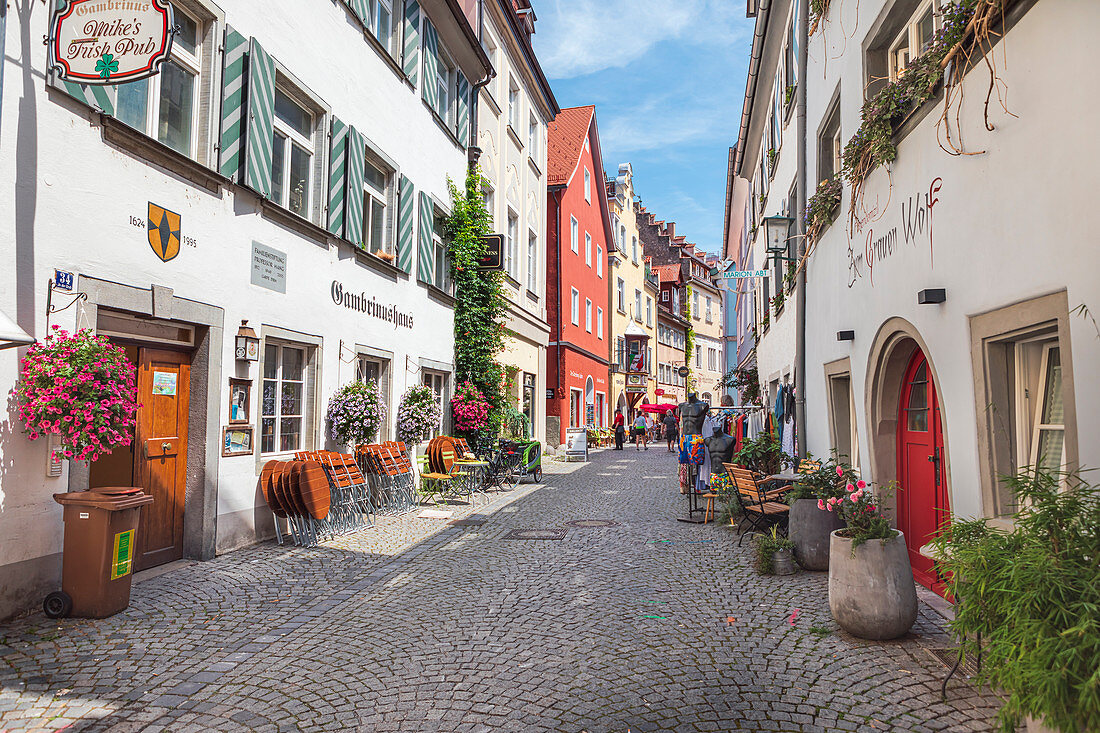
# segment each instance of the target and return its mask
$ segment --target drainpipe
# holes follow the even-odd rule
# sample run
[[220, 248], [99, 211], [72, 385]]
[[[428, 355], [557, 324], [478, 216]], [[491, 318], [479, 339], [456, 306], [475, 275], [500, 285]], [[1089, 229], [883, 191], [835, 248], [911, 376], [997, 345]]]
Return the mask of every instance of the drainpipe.
[[[471, 170], [476, 167], [482, 151], [476, 144], [477, 140], [479, 101], [479, 95], [480, 89], [487, 85], [496, 75], [496, 69], [491, 69], [489, 73], [480, 80], [474, 83], [471, 88], [471, 119], [470, 136], [467, 142], [468, 156], [468, 165]], [[478, 18], [477, 37], [480, 44], [483, 37], [484, 15], [485, 11], [484, 0], [478, 0]]]
[[[799, 49], [798, 67], [799, 71], [799, 82], [796, 91], [796, 116], [798, 133], [796, 199], [797, 243], [798, 261], [801, 265], [806, 251], [806, 230], [804, 213], [807, 203], [807, 122], [808, 26], [808, 0], [803, 0], [799, 5], [798, 29]], [[795, 404], [795, 420], [802, 437], [797, 448], [800, 459], [806, 457], [806, 394], [807, 390], [806, 365], [806, 266], [799, 266], [796, 286], [797, 292], [795, 370], [796, 397]]]

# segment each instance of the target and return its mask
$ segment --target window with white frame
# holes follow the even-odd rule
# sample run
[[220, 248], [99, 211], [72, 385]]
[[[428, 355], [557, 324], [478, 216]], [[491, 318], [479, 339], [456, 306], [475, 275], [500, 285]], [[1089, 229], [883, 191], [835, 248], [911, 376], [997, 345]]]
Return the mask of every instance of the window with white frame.
[[584, 197], [587, 202], [591, 203], [591, 175], [589, 170], [585, 166], [584, 171]]
[[843, 144], [841, 139], [839, 99], [837, 99], [828, 113], [818, 141], [818, 162], [819, 174], [817, 178], [822, 181], [831, 179], [841, 171], [842, 167]]
[[394, 52], [393, 41], [393, 21], [392, 0], [369, 0], [368, 11], [370, 15], [368, 23], [370, 33], [378, 40], [380, 44], [390, 52]]
[[702, 368], [702, 347], [696, 344], [695, 351], [695, 364], [696, 368]]
[[599, 278], [603, 278], [603, 272], [604, 252], [602, 246], [597, 245], [596, 250], [596, 256], [597, 274]]
[[693, 292], [692, 314], [695, 319], [700, 319], [700, 310], [699, 295], [698, 291]]
[[618, 278], [616, 284], [617, 304], [617, 308], [620, 313], [626, 313], [625, 290], [625, 283], [622, 278]]
[[311, 176], [315, 149], [314, 132], [314, 115], [300, 102], [279, 86], [275, 90], [273, 149], [272, 154], [272, 184], [271, 197], [274, 202], [306, 219], [310, 218], [311, 206]]
[[708, 323], [712, 323], [712, 299], [709, 295], [705, 297], [705, 321]]
[[571, 288], [571, 321], [574, 326], [579, 325], [579, 291], [575, 288]]
[[194, 159], [198, 158], [198, 145], [200, 76], [204, 61], [203, 41], [204, 25], [199, 19], [184, 11], [178, 4], [174, 4], [174, 18], [179, 31], [175, 36], [169, 60], [162, 65], [160, 73], [148, 78], [118, 85], [115, 114], [117, 119], [188, 157]]
[[491, 229], [495, 223], [494, 190], [483, 178], [482, 197], [489, 219]]
[[[448, 392], [448, 384], [449, 374], [442, 372], [427, 370], [423, 370], [422, 375], [422, 384], [429, 387], [432, 391], [437, 402], [440, 406], [443, 414], [447, 414], [446, 406], [449, 399]], [[429, 439], [439, 435], [443, 429], [443, 425], [435, 425], [427, 437]]]
[[604, 312], [602, 307], [597, 307], [597, 334], [599, 339], [604, 339]]
[[591, 333], [592, 331], [592, 301], [586, 297], [585, 302], [585, 328], [586, 332]]
[[635, 289], [634, 308], [634, 312], [633, 317], [636, 322], [641, 322], [642, 316], [642, 295], [641, 290]]
[[651, 297], [647, 295], [646, 300], [646, 327], [652, 327], [652, 314], [653, 302]]
[[573, 253], [579, 253], [579, 228], [577, 218], [570, 216], [570, 248]]
[[456, 81], [455, 64], [440, 44], [438, 51], [438, 62], [436, 66], [437, 106], [436, 111], [448, 128], [454, 131], [457, 122], [455, 113], [456, 99], [455, 89]]
[[532, 293], [538, 294], [538, 238], [535, 231], [529, 230], [527, 250], [527, 289]]
[[626, 244], [626, 232], [625, 225], [619, 226], [619, 236], [617, 244], [617, 248], [619, 252], [624, 252]]
[[305, 449], [310, 446], [304, 435], [312, 423], [308, 393], [308, 364], [309, 348], [303, 345], [267, 341], [264, 348], [260, 447], [261, 454], [286, 453]]
[[635, 265], [639, 263], [639, 255], [638, 240], [636, 236], [632, 238], [632, 260]]
[[906, 69], [912, 60], [921, 55], [932, 42], [939, 24], [939, 2], [935, 0], [927, 0], [920, 4], [890, 45], [888, 55], [890, 78], [895, 81]]
[[508, 123], [514, 132], [519, 131], [520, 129], [519, 121], [520, 109], [519, 88], [514, 79], [509, 78], [508, 95]]
[[713, 348], [708, 348], [708, 369], [711, 371], [717, 371], [717, 350]]
[[375, 163], [369, 155], [365, 160], [364, 177], [363, 225], [362, 229], [363, 245], [368, 251], [378, 254], [392, 254], [392, 241], [390, 217], [394, 195], [393, 172], [381, 165]]
[[534, 114], [529, 115], [528, 136], [528, 155], [537, 162], [538, 156], [538, 149], [539, 129], [537, 119]]
[[518, 280], [519, 276], [518, 247], [518, 216], [509, 209], [507, 217], [507, 223], [505, 243], [505, 266], [507, 274], [514, 280]]
[[444, 238], [444, 221], [441, 212], [435, 210], [433, 218], [432, 234], [433, 254], [433, 279], [431, 284], [449, 294], [452, 289], [452, 283], [450, 275], [450, 263]]
[[587, 232], [585, 232], [585, 262], [588, 267], [592, 267], [592, 240], [591, 235]]

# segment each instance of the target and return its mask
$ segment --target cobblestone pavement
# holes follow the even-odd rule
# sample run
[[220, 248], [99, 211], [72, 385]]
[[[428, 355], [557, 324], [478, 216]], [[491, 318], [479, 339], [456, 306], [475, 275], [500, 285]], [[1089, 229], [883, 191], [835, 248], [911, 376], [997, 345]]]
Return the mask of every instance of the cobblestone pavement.
[[[872, 644], [838, 632], [828, 611], [825, 574], [759, 578], [730, 528], [677, 523], [686, 503], [675, 489], [675, 464], [667, 451], [596, 453], [586, 465], [547, 462], [547, 483], [487, 498], [462, 512], [475, 518], [463, 527], [442, 520], [386, 519], [377, 528], [313, 549], [259, 545], [137, 584], [130, 610], [111, 619], [50, 621], [38, 614], [0, 628], [0, 730], [142, 730], [589, 731], [990, 731], [998, 700], [956, 679], [944, 704], [938, 696], [944, 668], [929, 651], [949, 647], [941, 617], [925, 606], [911, 635], [900, 641]], [[514, 529], [565, 529], [563, 539], [508, 539]], [[613, 527], [569, 526], [585, 519], [613, 520]]]

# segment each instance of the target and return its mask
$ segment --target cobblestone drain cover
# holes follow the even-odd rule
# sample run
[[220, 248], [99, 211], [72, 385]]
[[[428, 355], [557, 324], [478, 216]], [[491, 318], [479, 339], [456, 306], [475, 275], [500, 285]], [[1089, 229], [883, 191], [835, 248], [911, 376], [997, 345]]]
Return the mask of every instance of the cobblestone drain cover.
[[[958, 649], [928, 649], [927, 651], [948, 670], [954, 666], [958, 658]], [[972, 678], [976, 677], [978, 673], [977, 660], [972, 656], [968, 655], [956, 673], [955, 678], [962, 674], [967, 678]]]
[[618, 522], [612, 520], [594, 519], [581, 519], [565, 522], [564, 524], [569, 527], [590, 528], [608, 527], [621, 526]]
[[566, 535], [567, 529], [513, 529], [501, 539], [512, 540], [562, 540]]

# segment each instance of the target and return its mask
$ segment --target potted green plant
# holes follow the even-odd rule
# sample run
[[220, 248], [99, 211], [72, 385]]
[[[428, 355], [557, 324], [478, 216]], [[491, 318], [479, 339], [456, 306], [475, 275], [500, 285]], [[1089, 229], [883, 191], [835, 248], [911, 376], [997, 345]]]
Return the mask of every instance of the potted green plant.
[[759, 533], [754, 536], [755, 562], [756, 570], [762, 574], [789, 575], [795, 573], [795, 568], [792, 553], [795, 545], [789, 538], [779, 536], [777, 526], [772, 526], [769, 533]]
[[1029, 732], [1046, 728], [1071, 733], [1100, 730], [1100, 697], [1098, 663], [1100, 656], [1100, 514], [1100, 486], [1089, 484], [1074, 475], [1030, 469], [1002, 480], [1018, 499], [1011, 532], [996, 528], [983, 520], [954, 519], [933, 543], [938, 569], [957, 602], [951, 632], [961, 645], [960, 654], [982, 658], [978, 681], [1004, 692], [1007, 697], [998, 717], [1001, 730], [1010, 733], [1026, 717]]
[[807, 570], [823, 571], [828, 569], [831, 533], [845, 526], [841, 513], [827, 510], [825, 501], [844, 497], [847, 484], [861, 484], [852, 467], [833, 458], [822, 464], [820, 468], [802, 475], [786, 498], [790, 504], [789, 521], [789, 536], [795, 546], [795, 557], [801, 567]]
[[913, 576], [903, 534], [890, 526], [888, 519], [882, 512], [880, 502], [894, 487], [880, 487], [878, 496], [872, 494], [870, 487], [862, 482], [845, 484], [845, 497], [828, 499], [822, 503], [828, 511], [839, 512], [845, 522], [845, 527], [831, 533], [829, 569], [829, 604], [833, 617], [844, 630], [859, 638], [881, 640], [897, 638], [908, 632], [917, 617], [917, 600]]
[[755, 439], [748, 439], [744, 441], [742, 449], [734, 455], [733, 462], [759, 474], [770, 475], [778, 473], [782, 468], [793, 464], [793, 459], [782, 451], [779, 439], [772, 432], [764, 431]]

